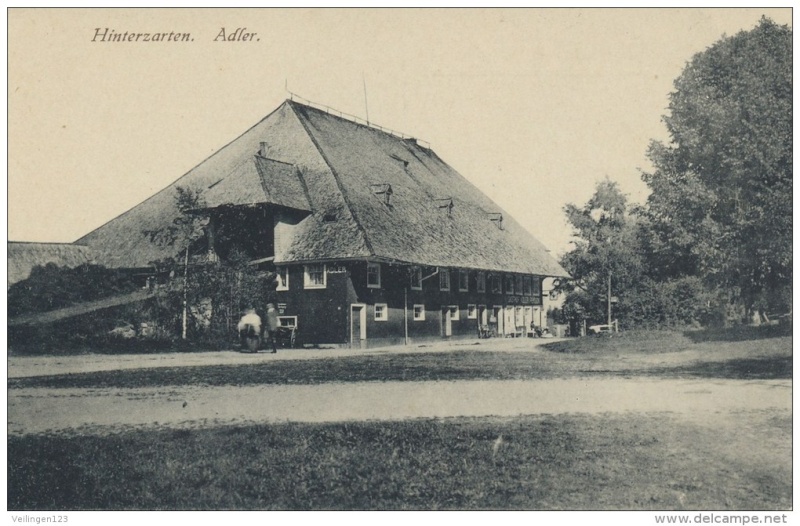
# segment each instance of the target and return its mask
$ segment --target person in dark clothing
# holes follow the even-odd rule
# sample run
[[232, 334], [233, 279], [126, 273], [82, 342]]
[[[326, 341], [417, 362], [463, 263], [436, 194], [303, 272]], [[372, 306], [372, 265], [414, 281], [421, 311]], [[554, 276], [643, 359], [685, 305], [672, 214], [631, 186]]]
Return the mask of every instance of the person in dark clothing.
[[279, 322], [274, 304], [269, 303], [267, 304], [266, 321], [267, 341], [271, 343], [272, 349], [272, 353], [277, 353], [276, 344], [276, 339]]

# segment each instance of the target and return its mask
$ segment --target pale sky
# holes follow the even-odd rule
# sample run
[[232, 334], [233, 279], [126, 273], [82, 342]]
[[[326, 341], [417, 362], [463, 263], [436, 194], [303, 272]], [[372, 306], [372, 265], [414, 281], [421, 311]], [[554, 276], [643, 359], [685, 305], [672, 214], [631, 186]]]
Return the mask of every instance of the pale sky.
[[[562, 211], [565, 203], [586, 203], [596, 182], [609, 175], [634, 201], [642, 202], [648, 194], [637, 168], [649, 168], [645, 154], [650, 138], [668, 139], [662, 121], [673, 82], [690, 58], [725, 35], [753, 28], [762, 15], [791, 26], [791, 8], [777, 9], [605, 9], [419, 10], [13, 10], [9, 11], [8, 234], [9, 240], [72, 242], [162, 189], [272, 111], [288, 97], [284, 86], [305, 98], [364, 118], [366, 85], [370, 121], [428, 141], [435, 152], [513, 216], [556, 255], [568, 250], [570, 233]], [[193, 42], [92, 42], [97, 27], [122, 33], [189, 32]], [[213, 42], [223, 26], [230, 32], [242, 27], [258, 36], [251, 42]]]

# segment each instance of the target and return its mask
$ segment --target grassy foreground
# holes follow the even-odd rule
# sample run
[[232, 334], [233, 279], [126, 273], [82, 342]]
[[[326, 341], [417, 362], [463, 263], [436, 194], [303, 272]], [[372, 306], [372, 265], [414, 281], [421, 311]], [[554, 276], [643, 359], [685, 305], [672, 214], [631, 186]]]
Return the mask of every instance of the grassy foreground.
[[492, 379], [522, 380], [582, 376], [652, 376], [676, 378], [778, 379], [792, 378], [792, 342], [790, 337], [778, 337], [747, 341], [708, 341], [695, 343], [680, 333], [660, 332], [627, 335], [613, 338], [584, 338], [546, 344], [544, 352], [491, 352], [492, 341], [481, 344], [481, 350], [456, 350], [449, 352], [352, 356], [298, 361], [274, 361], [243, 365], [223, 365], [108, 371], [78, 374], [9, 379], [9, 388], [36, 387], [61, 388], [127, 388], [196, 385], [233, 386], [268, 384], [318, 384], [332, 382], [481, 380]]
[[[576, 509], [785, 509], [791, 506], [791, 415], [743, 414], [732, 423], [689, 423], [664, 415], [557, 416], [321, 424], [283, 424], [192, 430], [139, 431], [107, 436], [40, 436], [8, 437], [8, 510], [290, 509], [295, 510], [344, 509]], [[721, 446], [717, 437], [733, 429], [738, 431]]]

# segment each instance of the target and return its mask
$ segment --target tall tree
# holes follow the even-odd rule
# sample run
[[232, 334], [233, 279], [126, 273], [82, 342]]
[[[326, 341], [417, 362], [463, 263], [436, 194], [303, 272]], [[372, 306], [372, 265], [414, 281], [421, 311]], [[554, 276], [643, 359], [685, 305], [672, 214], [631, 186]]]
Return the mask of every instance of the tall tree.
[[599, 321], [608, 319], [609, 285], [623, 310], [627, 291], [635, 289], [643, 270], [637, 244], [635, 222], [628, 212], [627, 198], [620, 192], [617, 184], [607, 178], [596, 185], [595, 193], [582, 208], [570, 203], [564, 209], [575, 236], [572, 242], [574, 248], [562, 257], [561, 263], [574, 279], [563, 284], [561, 288], [567, 290], [567, 311], [578, 313], [594, 321]]
[[205, 205], [200, 191], [195, 191], [189, 188], [178, 186], [174, 197], [176, 207], [180, 213], [171, 224], [156, 230], [147, 230], [142, 232], [154, 242], [164, 246], [174, 246], [182, 253], [183, 265], [182, 298], [182, 325], [181, 336], [184, 341], [187, 337], [188, 315], [188, 273], [190, 250], [192, 245], [205, 236], [205, 228], [208, 223], [208, 217], [196, 214], [196, 211]]
[[669, 113], [663, 118], [672, 139], [669, 144], [651, 143], [648, 154], [655, 168], [652, 173], [643, 173], [643, 179], [651, 189], [645, 214], [652, 226], [649, 244], [649, 266], [664, 277], [698, 276], [709, 286], [725, 289], [751, 309], [762, 308], [768, 298], [774, 299], [791, 287], [792, 273], [792, 34], [790, 29], [763, 18], [753, 30], [723, 38], [706, 50], [694, 56], [674, 84], [675, 90], [670, 96]]

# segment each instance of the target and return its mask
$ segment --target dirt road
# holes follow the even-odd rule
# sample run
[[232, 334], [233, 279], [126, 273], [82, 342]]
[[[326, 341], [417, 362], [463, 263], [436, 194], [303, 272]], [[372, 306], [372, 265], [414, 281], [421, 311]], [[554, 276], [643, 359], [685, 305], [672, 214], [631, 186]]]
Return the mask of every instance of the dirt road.
[[671, 412], [686, 418], [708, 420], [742, 411], [777, 410], [791, 412], [791, 380], [676, 380], [632, 379], [576, 379], [518, 381], [386, 382], [310, 385], [269, 385], [249, 387], [196, 387], [129, 389], [11, 389], [8, 394], [8, 433], [15, 434], [66, 431], [106, 433], [137, 427], [195, 428], [238, 423], [299, 421], [320, 422], [379, 419], [384, 420], [426, 417], [481, 416], [505, 416], [570, 413]]

